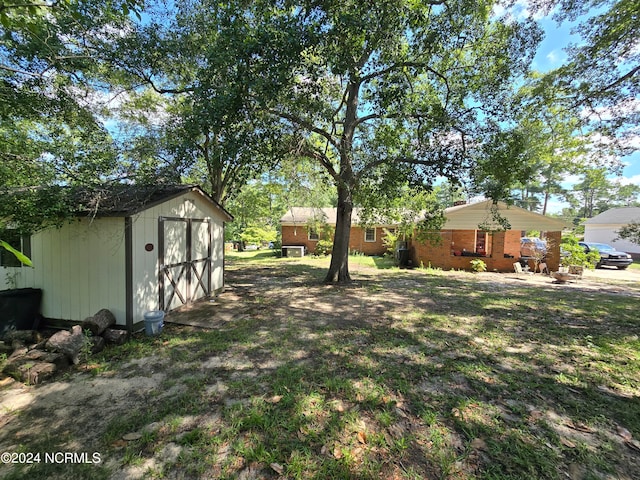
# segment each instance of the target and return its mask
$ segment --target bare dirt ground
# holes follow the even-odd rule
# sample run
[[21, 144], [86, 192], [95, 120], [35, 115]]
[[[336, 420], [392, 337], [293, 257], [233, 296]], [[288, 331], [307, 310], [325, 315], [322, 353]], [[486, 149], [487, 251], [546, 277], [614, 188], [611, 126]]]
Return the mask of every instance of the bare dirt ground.
[[[111, 469], [111, 479], [143, 478], [150, 469], [160, 468], [163, 461], [174, 461], [179, 450], [175, 444], [167, 444], [159, 454], [141, 464], [123, 465], [122, 458], [101, 452], [105, 425], [122, 413], [139, 407], [153, 400], [150, 406], [176, 393], [171, 388], [157, 393], [157, 387], [171, 375], [171, 370], [181, 367], [165, 359], [151, 356], [131, 361], [120, 366], [117, 370], [94, 376], [81, 369], [64, 375], [49, 383], [38, 386], [27, 386], [8, 379], [0, 380], [0, 452], [16, 452], [20, 447], [37, 448], [46, 437], [57, 437], [66, 452], [101, 453], [100, 461]], [[335, 311], [344, 311], [355, 298], [363, 299], [359, 309], [353, 311], [363, 318], [379, 316], [381, 311], [392, 309], [400, 312], [409, 301], [413, 307], [429, 300], [409, 293], [412, 284], [411, 275], [422, 275], [417, 271], [395, 282], [406, 282], [404, 296], [378, 296], [379, 303], [365, 302], [365, 297], [373, 298], [371, 288], [358, 292], [357, 280], [370, 278], [380, 273], [362, 268], [355, 268], [356, 285], [350, 296], [329, 295], [318, 298], [327, 287], [320, 285], [308, 287], [305, 278], [293, 276], [280, 277], [268, 268], [239, 269], [230, 267], [227, 282], [230, 288], [214, 302], [203, 302], [183, 311], [170, 314], [166, 321], [179, 324], [221, 329], [228, 323], [247, 315], [261, 301], [265, 310], [283, 318], [295, 312], [301, 313], [312, 304], [317, 315], [316, 321], [331, 321]], [[586, 272], [581, 280], [563, 284], [554, 283], [550, 277], [542, 275], [450, 272], [441, 273], [506, 290], [526, 285], [534, 285], [547, 289], [573, 290], [576, 294], [602, 292], [640, 297], [640, 270], [623, 271], [603, 269]], [[242, 370], [254, 368], [254, 364], [230, 353], [226, 358], [216, 356], [211, 362], [230, 362], [230, 366]], [[9, 465], [0, 465], [0, 478], [11, 469]], [[359, 318], [354, 316], [340, 321], [358, 322]], [[220, 386], [220, 394], [224, 397], [224, 386]]]

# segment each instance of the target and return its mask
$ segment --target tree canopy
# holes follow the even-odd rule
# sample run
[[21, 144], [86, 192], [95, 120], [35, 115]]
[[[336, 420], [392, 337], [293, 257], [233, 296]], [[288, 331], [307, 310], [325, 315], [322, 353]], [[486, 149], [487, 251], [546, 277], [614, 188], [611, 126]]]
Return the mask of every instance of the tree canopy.
[[[62, 0], [0, 6], [0, 195], [10, 188], [50, 184], [97, 184], [107, 181], [200, 183], [218, 202], [231, 205], [243, 186], [249, 184], [246, 195], [260, 197], [264, 172], [283, 172], [303, 159], [321, 169], [335, 191], [338, 213], [331, 264], [326, 282], [349, 282], [348, 241], [353, 206], [393, 211], [406, 195], [432, 203], [434, 196], [414, 193], [430, 190], [445, 177], [448, 195], [459, 189], [493, 198], [510, 198], [517, 189], [521, 204], [545, 210], [551, 195], [577, 196], [585, 213], [598, 208], [594, 189], [586, 185], [598, 169], [620, 166], [612, 159], [635, 148], [629, 140], [638, 133], [638, 8], [629, 0], [532, 0], [531, 12], [553, 12], [558, 22], [578, 21], [575, 31], [583, 41], [568, 48], [569, 60], [563, 67], [543, 75], [528, 71], [542, 33], [533, 16], [520, 18], [501, 2], [461, 0], [303, 1], [190, 0], [184, 2], [118, 1]], [[563, 191], [560, 184], [566, 174], [584, 174], [584, 185], [574, 192]], [[18, 217], [26, 201], [0, 213], [1, 218]], [[638, 192], [618, 190], [631, 203]]]
[[[55, 197], [50, 198], [45, 212], [38, 201], [39, 191], [24, 188], [49, 185], [96, 184], [120, 177], [120, 165], [115, 145], [99, 116], [99, 95], [110, 88], [104, 81], [104, 62], [97, 53], [113, 33], [127, 24], [129, 16], [138, 5], [137, 0], [120, 0], [106, 4], [85, 0], [63, 0], [55, 2], [0, 2], [0, 229], [8, 221], [22, 229], [31, 228], [48, 217], [63, 214], [63, 207]], [[19, 195], [15, 195], [15, 189], [20, 189]]]
[[[208, 113], [200, 117], [217, 126], [217, 133], [227, 132], [231, 126], [248, 122], [274, 144], [321, 164], [336, 186], [338, 195], [338, 214], [331, 267], [326, 280], [333, 283], [349, 280], [347, 259], [351, 212], [360, 195], [376, 186], [387, 193], [408, 183], [431, 185], [439, 175], [460, 181], [482, 159], [489, 175], [494, 152], [484, 146], [514, 123], [511, 108], [514, 80], [524, 75], [541, 34], [533, 21], [506, 21], [492, 17], [492, 2], [451, 1], [443, 2], [382, 1], [371, 4], [353, 1], [281, 2], [241, 2], [211, 3], [206, 1], [180, 4], [170, 34], [165, 27], [162, 42], [171, 38], [179, 28], [182, 35], [198, 39], [188, 61], [181, 54], [170, 71], [153, 71], [148, 52], [125, 69], [147, 79], [156, 91], [189, 96]], [[517, 162], [504, 158], [499, 170], [502, 177], [519, 172]], [[158, 35], [159, 26], [145, 29], [148, 39]]]

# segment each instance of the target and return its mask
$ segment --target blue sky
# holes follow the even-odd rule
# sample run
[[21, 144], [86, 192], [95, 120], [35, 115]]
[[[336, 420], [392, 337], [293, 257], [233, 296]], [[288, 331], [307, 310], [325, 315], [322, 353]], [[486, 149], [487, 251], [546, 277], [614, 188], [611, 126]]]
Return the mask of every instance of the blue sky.
[[[538, 49], [538, 53], [534, 59], [533, 68], [540, 71], [547, 71], [561, 66], [566, 61], [567, 56], [563, 49], [572, 41], [577, 41], [577, 37], [572, 37], [570, 31], [572, 26], [564, 24], [559, 27], [555, 21], [548, 18], [540, 19], [540, 23], [545, 32], [545, 37]], [[625, 166], [621, 177], [611, 176], [611, 179], [616, 179], [624, 184], [631, 184], [640, 185], [640, 150], [632, 155], [620, 159]], [[563, 205], [556, 199], [551, 207], [551, 213], [560, 211]], [[569, 187], [581, 179], [575, 178], [568, 178], [565, 187]]]

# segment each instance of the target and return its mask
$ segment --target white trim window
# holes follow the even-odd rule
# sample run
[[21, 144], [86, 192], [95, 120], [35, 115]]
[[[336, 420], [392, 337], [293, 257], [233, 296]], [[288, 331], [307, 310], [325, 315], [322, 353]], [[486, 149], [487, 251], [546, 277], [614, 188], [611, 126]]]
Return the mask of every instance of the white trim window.
[[372, 243], [376, 241], [376, 229], [374, 228], [366, 228], [364, 234], [364, 241], [367, 242]]
[[308, 240], [313, 241], [319, 241], [319, 235], [318, 231], [314, 228], [312, 227], [308, 227]]

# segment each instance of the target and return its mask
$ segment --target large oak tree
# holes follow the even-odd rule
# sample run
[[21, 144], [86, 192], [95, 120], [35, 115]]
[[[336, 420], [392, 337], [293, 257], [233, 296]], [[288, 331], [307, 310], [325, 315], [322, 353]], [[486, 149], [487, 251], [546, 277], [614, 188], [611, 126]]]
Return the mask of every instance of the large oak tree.
[[[338, 192], [337, 217], [332, 259], [326, 281], [332, 283], [349, 282], [348, 249], [352, 213], [359, 196], [374, 182], [389, 190], [409, 181], [430, 185], [439, 175], [462, 181], [479, 162], [486, 174], [497, 171], [503, 180], [519, 171], [513, 160], [503, 156], [493, 167], [494, 154], [486, 145], [512, 127], [511, 106], [513, 82], [526, 71], [540, 33], [532, 23], [520, 24], [512, 20], [492, 17], [493, 2], [459, 1], [381, 1], [373, 3], [350, 1], [317, 1], [313, 2], [251, 3], [231, 2], [222, 7], [202, 2], [185, 13], [201, 20], [205, 10], [214, 21], [207, 30], [216, 32], [216, 42], [209, 45], [211, 52], [231, 50], [238, 70], [241, 106], [251, 112], [270, 115], [274, 131], [287, 138], [292, 149], [322, 165], [334, 181]], [[221, 93], [210, 97], [212, 102], [227, 98]]]

